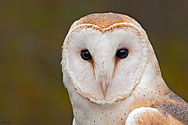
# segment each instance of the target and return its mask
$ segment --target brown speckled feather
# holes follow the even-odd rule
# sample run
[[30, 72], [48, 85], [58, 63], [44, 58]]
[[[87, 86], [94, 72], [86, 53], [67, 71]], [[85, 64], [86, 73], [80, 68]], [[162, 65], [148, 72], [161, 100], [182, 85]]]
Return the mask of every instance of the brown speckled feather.
[[171, 115], [175, 118], [187, 125], [188, 123], [188, 103], [186, 102], [178, 96], [175, 94], [170, 90], [169, 91], [169, 98], [165, 101], [157, 106], [157, 109], [159, 109], [159, 111], [164, 111]]

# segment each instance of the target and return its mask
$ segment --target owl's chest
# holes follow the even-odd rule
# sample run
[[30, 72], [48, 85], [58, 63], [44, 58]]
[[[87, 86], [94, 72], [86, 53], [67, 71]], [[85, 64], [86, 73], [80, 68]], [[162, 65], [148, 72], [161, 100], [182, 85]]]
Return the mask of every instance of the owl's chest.
[[142, 103], [135, 103], [135, 99], [131, 97], [127, 99], [117, 102], [113, 104], [107, 104], [101, 105], [92, 103], [87, 100], [85, 100], [79, 101], [82, 104], [78, 104], [78, 100], [77, 99], [76, 105], [74, 102], [73, 104], [74, 106], [73, 111], [75, 120], [78, 125], [85, 125], [90, 124], [90, 125], [94, 124], [101, 125], [121, 125], [125, 124], [127, 117], [131, 111], [137, 107], [144, 106], [144, 104]]
[[74, 116], [78, 125], [85, 125], [90, 124], [90, 125], [94, 124], [103, 125], [107, 125], [114, 124], [112, 125], [119, 124], [117, 125], [125, 124], [125, 121], [129, 112], [129, 111], [126, 107], [126, 105], [113, 106], [109, 107], [111, 106], [102, 105], [104, 106], [94, 106], [90, 108], [86, 106], [89, 106], [87, 105], [84, 107], [74, 107], [73, 112], [74, 110]]

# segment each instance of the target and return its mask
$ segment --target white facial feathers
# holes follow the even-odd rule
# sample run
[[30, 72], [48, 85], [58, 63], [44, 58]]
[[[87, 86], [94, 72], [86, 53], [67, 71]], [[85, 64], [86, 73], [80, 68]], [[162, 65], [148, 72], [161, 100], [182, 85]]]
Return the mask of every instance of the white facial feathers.
[[[126, 20], [128, 20], [128, 22], [115, 23], [106, 27], [105, 26], [109, 23], [101, 24], [90, 24], [86, 21], [83, 25], [78, 23], [83, 21], [83, 19], [74, 23], [69, 32], [65, 40], [63, 48], [63, 58], [62, 62], [63, 66], [63, 71], [67, 73], [72, 84], [75, 89], [81, 96], [86, 98], [95, 103], [110, 103], [127, 98], [139, 83], [142, 76], [144, 72], [146, 65], [148, 61], [148, 49], [152, 50], [149, 45], [149, 40], [148, 42], [147, 36], [141, 26], [132, 19], [126, 16]], [[126, 58], [118, 59], [116, 58], [116, 54], [119, 49], [128, 49], [128, 55]], [[80, 55], [82, 50], [88, 50], [92, 57], [92, 60], [84, 60]]]

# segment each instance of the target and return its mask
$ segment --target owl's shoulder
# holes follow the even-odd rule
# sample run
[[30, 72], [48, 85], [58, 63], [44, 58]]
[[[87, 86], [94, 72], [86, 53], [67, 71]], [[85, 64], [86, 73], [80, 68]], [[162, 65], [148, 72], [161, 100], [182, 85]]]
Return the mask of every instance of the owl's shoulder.
[[182, 122], [176, 119], [172, 116], [168, 114], [164, 114], [164, 113], [155, 108], [149, 107], [139, 107], [141, 108], [137, 108], [132, 111], [128, 116], [128, 117], [125, 122], [126, 125], [130, 125], [134, 124], [135, 125], [152, 124], [166, 124], [175, 125], [179, 125], [183, 124]]
[[170, 90], [169, 91], [169, 98], [161, 103], [162, 104], [157, 105], [156, 108], [160, 111], [165, 112], [171, 115], [172, 116], [185, 124], [188, 124], [188, 103], [174, 93]]
[[150, 124], [154, 123], [161, 124], [188, 124], [188, 103], [175, 94], [170, 90], [169, 91], [168, 96], [165, 100], [158, 104], [154, 105], [153, 105], [150, 107], [143, 107], [137, 108], [130, 112], [130, 113], [127, 118], [126, 123], [127, 124]]

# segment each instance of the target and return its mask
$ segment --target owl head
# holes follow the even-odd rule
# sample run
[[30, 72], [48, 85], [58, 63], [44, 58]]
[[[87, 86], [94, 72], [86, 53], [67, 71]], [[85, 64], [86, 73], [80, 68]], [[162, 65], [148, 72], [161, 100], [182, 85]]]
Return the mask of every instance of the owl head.
[[[153, 61], [158, 64], [152, 47], [145, 32], [141, 26], [133, 19], [125, 15], [112, 13], [102, 13], [98, 14], [92, 14], [84, 17], [74, 22], [69, 31], [66, 37], [63, 45], [62, 60], [62, 68], [64, 77], [64, 83], [67, 88], [70, 86], [74, 88], [74, 89], [80, 96], [98, 104], [113, 103], [119, 100], [126, 99], [134, 90], [140, 82], [145, 74], [146, 66]], [[160, 69], [154, 67], [149, 69], [156, 72]]]

